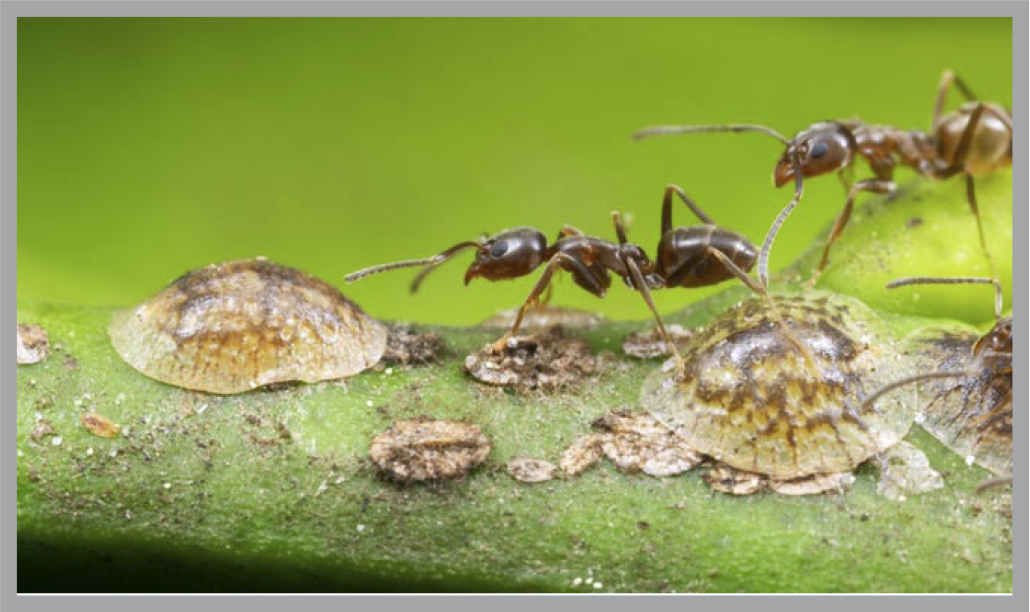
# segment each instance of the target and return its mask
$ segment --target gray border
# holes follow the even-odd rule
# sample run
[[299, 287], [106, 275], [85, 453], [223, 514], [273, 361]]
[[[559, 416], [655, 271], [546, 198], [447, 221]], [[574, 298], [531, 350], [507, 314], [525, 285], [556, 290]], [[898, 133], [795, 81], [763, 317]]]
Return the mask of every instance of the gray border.
[[[926, 17], [991, 16], [1013, 18], [1013, 47], [1022, 51], [1013, 55], [1013, 96], [1014, 124], [1019, 134], [1014, 149], [1014, 167], [1027, 169], [1026, 124], [1028, 69], [1027, 59], [1028, 5], [1023, 2], [731, 2], [406, 2], [264, 2], [242, 1], [194, 2], [6, 2], [0, 3], [2, 50], [2, 150], [2, 187], [0, 191], [0, 238], [4, 284], [0, 311], [3, 345], [11, 346], [16, 316], [16, 256], [17, 98], [16, 94], [17, 16], [423, 16], [745, 16], [762, 17], [843, 16]], [[1028, 610], [1028, 588], [1017, 577], [1028, 576], [1025, 470], [1027, 457], [1025, 413], [1016, 411], [1016, 433], [1014, 474], [1020, 476], [1014, 501], [1013, 542], [1014, 597], [934, 597], [934, 602], [897, 596], [878, 597], [874, 602], [864, 598], [836, 598], [830, 603], [823, 597], [784, 596], [757, 600], [735, 597], [647, 598], [647, 605], [667, 608], [709, 604], [743, 609], [771, 604], [786, 609], [837, 607], [859, 610], [870, 606], [895, 608], [924, 604], [967, 612], [973, 606], [1018, 610]], [[137, 597], [15, 597], [16, 577], [16, 484], [16, 467], [13, 442], [16, 431], [14, 410], [4, 410], [0, 456], [11, 459], [1, 467], [2, 501], [0, 508], [0, 534], [5, 545], [0, 553], [0, 604], [10, 611], [83, 607], [107, 611], [137, 609], [143, 602]], [[203, 597], [190, 599], [189, 606], [250, 605], [271, 609], [287, 604], [326, 608], [355, 603], [383, 603], [400, 608], [414, 605], [439, 607], [523, 606], [530, 602], [504, 598], [442, 596], [409, 601], [398, 596], [339, 600], [328, 597], [291, 597], [287, 603], [276, 597]], [[1024, 240], [1015, 261], [1014, 302], [1022, 305], [1018, 316], [1026, 321], [1028, 242]], [[1015, 227], [1027, 228], [1027, 174], [1017, 172], [1014, 176]], [[16, 406], [15, 368], [4, 368], [1, 406]], [[575, 604], [624, 607], [627, 602], [623, 597], [592, 598]], [[146, 599], [145, 606], [166, 609], [178, 608], [185, 602], [167, 597]], [[1026, 377], [1016, 376], [1015, 405], [1027, 406]], [[1016, 351], [1016, 368], [1025, 372], [1024, 352]], [[1019, 346], [1026, 346], [1027, 332], [1017, 324]], [[574, 602], [558, 600], [558, 596], [544, 596], [549, 604], [567, 605]], [[633, 596], [633, 604], [642, 602], [644, 596]]]

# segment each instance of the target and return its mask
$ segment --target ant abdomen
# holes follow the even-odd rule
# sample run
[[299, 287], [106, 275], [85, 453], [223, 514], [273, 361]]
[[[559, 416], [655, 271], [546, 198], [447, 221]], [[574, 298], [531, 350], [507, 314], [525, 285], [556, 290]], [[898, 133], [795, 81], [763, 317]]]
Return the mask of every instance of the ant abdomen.
[[964, 165], [968, 172], [975, 175], [985, 174], [1011, 165], [1011, 151], [1012, 141], [1011, 128], [1008, 111], [996, 104], [971, 102], [962, 105], [959, 109], [941, 118], [935, 126], [937, 145], [937, 154], [941, 159], [951, 161], [955, 159], [962, 137], [979, 105], [983, 107], [972, 135]]
[[694, 288], [713, 285], [734, 277], [735, 273], [720, 261], [711, 251], [718, 250], [742, 270], [749, 272], [757, 261], [758, 250], [744, 235], [713, 225], [703, 225], [674, 228], [663, 236], [658, 246], [655, 267], [656, 274], [665, 279], [666, 287]]

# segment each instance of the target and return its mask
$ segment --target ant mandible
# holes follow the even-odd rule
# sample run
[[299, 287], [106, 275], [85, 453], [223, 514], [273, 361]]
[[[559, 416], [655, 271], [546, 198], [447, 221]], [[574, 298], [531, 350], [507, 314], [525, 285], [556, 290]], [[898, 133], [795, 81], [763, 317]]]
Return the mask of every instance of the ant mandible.
[[[500, 351], [516, 336], [526, 312], [547, 289], [554, 273], [559, 269], [569, 272], [577, 285], [598, 297], [603, 297], [611, 284], [611, 273], [621, 277], [627, 286], [639, 292], [653, 315], [663, 339], [681, 361], [653, 303], [650, 290], [672, 287], [696, 287], [713, 285], [735, 276], [772, 303], [764, 289], [747, 275], [758, 257], [758, 251], [743, 235], [717, 226], [678, 186], [670, 185], [665, 188], [662, 207], [662, 237], [659, 243], [655, 261], [651, 262], [642, 248], [629, 242], [620, 213], [612, 212], [618, 244], [597, 237], [589, 236], [571, 226], [565, 226], [554, 243], [548, 245], [544, 234], [533, 227], [516, 227], [484, 239], [461, 242], [431, 257], [377, 265], [346, 275], [345, 280], [350, 283], [373, 274], [395, 269], [426, 266], [413, 280], [409, 289], [414, 293], [428, 274], [438, 266], [466, 249], [475, 249], [475, 258], [463, 277], [466, 284], [476, 277], [492, 280], [513, 279], [527, 275], [546, 263], [544, 270], [518, 312], [511, 328], [493, 347]], [[677, 195], [705, 225], [672, 227], [672, 197]]]
[[[640, 130], [634, 134], [634, 140], [659, 135], [722, 131], [735, 132], [763, 131], [787, 145], [773, 173], [774, 184], [779, 187], [790, 181], [839, 171], [847, 184], [846, 171], [852, 170], [857, 156], [866, 159], [875, 177], [856, 181], [849, 189], [845, 206], [835, 221], [816, 271], [808, 284], [812, 287], [827, 265], [830, 250], [850, 218], [855, 197], [862, 191], [883, 194], [894, 191], [893, 172], [897, 164], [912, 168], [923, 176], [944, 180], [960, 173], [966, 176], [968, 202], [976, 221], [979, 240], [992, 275], [996, 276], [994, 263], [988, 251], [975, 193], [973, 176], [988, 173], [1002, 167], [1012, 166], [1012, 125], [1010, 112], [997, 104], [980, 102], [965, 83], [952, 70], [946, 70], [939, 83], [930, 131], [904, 130], [888, 126], [870, 125], [854, 120], [830, 121], [815, 123], [788, 140], [772, 129], [759, 125], [685, 126], [662, 126]], [[970, 101], [951, 113], [941, 115], [948, 92], [953, 83]], [[795, 170], [800, 160], [801, 172]]]

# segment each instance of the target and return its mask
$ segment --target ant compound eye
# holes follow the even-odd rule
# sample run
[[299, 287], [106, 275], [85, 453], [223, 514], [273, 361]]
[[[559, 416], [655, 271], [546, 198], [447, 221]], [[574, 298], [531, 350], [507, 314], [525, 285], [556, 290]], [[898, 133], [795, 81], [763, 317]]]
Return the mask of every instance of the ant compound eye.
[[817, 142], [811, 149], [810, 154], [812, 158], [821, 158], [829, 151], [829, 147], [827, 143], [823, 142]]
[[494, 244], [491, 249], [490, 252], [491, 257], [495, 258], [499, 258], [503, 256], [508, 252], [509, 248], [509, 242], [505, 240], [504, 241], [500, 241]]

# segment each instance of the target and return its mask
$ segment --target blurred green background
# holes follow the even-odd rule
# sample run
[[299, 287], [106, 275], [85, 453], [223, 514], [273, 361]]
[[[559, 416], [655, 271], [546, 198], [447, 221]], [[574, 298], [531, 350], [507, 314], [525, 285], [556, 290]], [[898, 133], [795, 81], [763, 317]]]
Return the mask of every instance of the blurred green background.
[[[187, 270], [218, 261], [262, 255], [330, 280], [377, 317], [466, 326], [522, 301], [537, 275], [510, 282], [460, 284], [468, 254], [438, 271], [415, 297], [406, 293], [413, 271], [398, 271], [345, 287], [342, 275], [367, 265], [433, 254], [459, 241], [518, 225], [536, 225], [552, 238], [564, 223], [612, 239], [610, 210], [632, 215], [631, 237], [652, 253], [658, 237], [660, 197], [665, 183], [677, 182], [717, 221], [759, 242], [791, 192], [772, 188], [770, 176], [782, 146], [764, 135], [705, 135], [632, 142], [629, 134], [642, 126], [670, 123], [761, 122], [789, 136], [817, 120], [849, 116], [914, 129], [928, 129], [937, 83], [944, 68], [954, 68], [982, 98], [1011, 106], [1011, 20], [982, 18], [894, 19], [651, 19], [92, 19], [20, 18], [18, 24], [18, 298], [122, 306], [141, 301]], [[838, 180], [828, 177], [806, 183], [806, 198], [783, 229], [770, 262], [774, 270], [790, 263], [839, 212], [845, 194]], [[601, 311], [615, 320], [648, 317], [640, 298], [618, 284], [602, 302], [565, 279], [557, 284], [553, 303]], [[671, 312], [718, 289], [665, 291], [655, 296], [661, 312]], [[677, 224], [695, 223], [684, 208], [675, 210]]]

